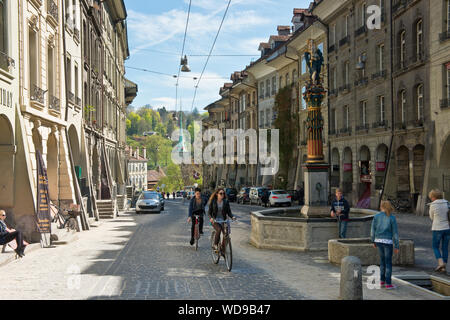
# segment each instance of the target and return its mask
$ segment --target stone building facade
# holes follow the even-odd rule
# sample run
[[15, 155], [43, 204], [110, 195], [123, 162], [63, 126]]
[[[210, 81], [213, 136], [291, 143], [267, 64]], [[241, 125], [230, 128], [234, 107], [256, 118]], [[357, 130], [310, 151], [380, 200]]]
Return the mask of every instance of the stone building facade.
[[[112, 178], [108, 181], [124, 184], [125, 170], [125, 155], [122, 151], [122, 167], [117, 167], [116, 155], [113, 176], [106, 167], [98, 168], [94, 165], [101, 163], [107, 153], [100, 148], [106, 137], [102, 136], [100, 122], [92, 140], [92, 131], [86, 121], [93, 112], [100, 121], [103, 110], [99, 99], [91, 109], [92, 91], [85, 89], [95, 82], [91, 73], [92, 61], [97, 61], [99, 67], [100, 55], [95, 56], [90, 45], [86, 48], [84, 43], [90, 43], [91, 35], [105, 37], [108, 26], [97, 25], [97, 34], [94, 28], [88, 32], [83, 23], [88, 15], [91, 27], [95, 25], [92, 15], [102, 8], [107, 15], [112, 15], [115, 22], [111, 29], [116, 43], [114, 54], [117, 73], [114, 88], [117, 114], [116, 118], [117, 132], [125, 132], [125, 108], [136, 94], [137, 88], [126, 97], [123, 63], [128, 54], [125, 19], [127, 14], [122, 0], [97, 1], [71, 0], [39, 0], [11, 1], [7, 0], [0, 3], [1, 28], [0, 33], [0, 127], [1, 133], [0, 152], [0, 166], [5, 178], [1, 185], [0, 207], [8, 212], [8, 224], [23, 231], [28, 241], [40, 241], [36, 226], [37, 180], [37, 150], [41, 153], [47, 170], [50, 201], [64, 209], [74, 203], [80, 205], [87, 217], [100, 218], [95, 209], [96, 194], [92, 177], [101, 170]], [[115, 137], [115, 149], [125, 145], [125, 137]], [[95, 92], [103, 92], [104, 83], [99, 82]], [[92, 153], [93, 145], [98, 145], [97, 154]], [[88, 228], [87, 218], [83, 223], [83, 228]], [[100, 72], [93, 66], [92, 71]]]

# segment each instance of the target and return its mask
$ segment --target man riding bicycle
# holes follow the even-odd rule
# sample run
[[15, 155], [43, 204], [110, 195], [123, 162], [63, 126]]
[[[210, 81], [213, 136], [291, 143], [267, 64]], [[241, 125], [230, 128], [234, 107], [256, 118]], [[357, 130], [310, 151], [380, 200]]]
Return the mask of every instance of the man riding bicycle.
[[237, 219], [232, 214], [229, 201], [225, 198], [227, 197], [223, 188], [220, 188], [214, 192], [211, 197], [209, 201], [209, 207], [208, 214], [211, 223], [216, 231], [214, 242], [215, 249], [217, 249], [219, 243], [220, 237], [221, 232], [225, 232], [222, 227], [222, 224], [215, 222], [216, 219], [220, 219], [227, 220], [227, 216], [235, 220]]
[[188, 219], [188, 223], [192, 222], [191, 232], [191, 236], [190, 245], [193, 245], [195, 241], [194, 239], [195, 227], [196, 219], [194, 219], [193, 215], [198, 215], [199, 217], [199, 230], [200, 234], [203, 234], [203, 225], [204, 219], [203, 217], [205, 213], [205, 208], [206, 204], [201, 195], [201, 189], [196, 187], [195, 192], [195, 196], [190, 200], [188, 214], [189, 215]]

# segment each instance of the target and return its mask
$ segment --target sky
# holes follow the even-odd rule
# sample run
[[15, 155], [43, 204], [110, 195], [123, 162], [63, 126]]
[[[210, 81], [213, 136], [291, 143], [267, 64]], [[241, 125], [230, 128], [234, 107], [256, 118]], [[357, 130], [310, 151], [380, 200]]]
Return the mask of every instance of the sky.
[[[261, 57], [258, 48], [260, 42], [267, 42], [270, 36], [277, 34], [277, 25], [290, 25], [294, 8], [307, 8], [311, 0], [232, 0], [212, 53], [220, 55], [252, 55], [240, 57], [210, 57], [194, 98], [195, 86], [202, 71], [228, 4], [228, 0], [192, 0], [190, 16], [185, 45], [185, 52], [191, 72], [180, 74], [178, 89], [178, 99], [176, 99], [176, 87], [177, 79], [172, 76], [178, 73], [189, 4], [189, 0], [125, 0], [127, 12], [128, 39], [131, 57], [125, 62], [127, 79], [138, 84], [138, 95], [132, 104], [135, 108], [150, 104], [155, 108], [165, 106], [167, 110], [179, 110], [190, 111], [196, 107], [201, 113], [205, 107], [220, 98], [219, 89], [225, 82], [229, 82], [231, 73], [242, 70], [253, 61]], [[166, 74], [164, 75], [136, 70], [132, 68], [144, 69]]]

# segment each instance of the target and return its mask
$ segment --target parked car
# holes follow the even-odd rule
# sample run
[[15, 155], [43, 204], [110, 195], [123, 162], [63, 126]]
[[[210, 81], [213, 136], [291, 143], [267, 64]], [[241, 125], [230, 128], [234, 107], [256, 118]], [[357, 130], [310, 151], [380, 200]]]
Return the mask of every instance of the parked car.
[[192, 199], [195, 195], [195, 192], [194, 191], [191, 191], [187, 192], [187, 198], [188, 200]]
[[237, 194], [238, 194], [237, 190], [234, 188], [226, 188], [225, 190], [227, 197], [227, 199], [231, 202], [236, 202], [237, 198]]
[[280, 205], [280, 206], [284, 205], [291, 206], [292, 204], [292, 198], [290, 194], [287, 191], [283, 190], [271, 190], [269, 196], [269, 206], [276, 206]]
[[162, 195], [156, 192], [148, 191], [143, 191], [137, 200], [136, 205], [136, 214], [139, 214], [145, 212], [155, 212], [160, 213], [163, 209], [163, 205], [161, 202]]
[[176, 196], [177, 198], [180, 197], [184, 197], [186, 193], [185, 191], [181, 190], [176, 192]]
[[300, 200], [299, 199], [299, 192], [296, 190], [288, 190], [286, 191], [290, 194], [288, 195], [291, 195], [292, 202]]
[[252, 205], [254, 203], [258, 205], [260, 205], [262, 204], [261, 197], [262, 196], [264, 191], [268, 189], [265, 187], [254, 187], [250, 189], [249, 196], [250, 205]]
[[241, 189], [237, 196], [236, 202], [238, 203], [245, 204], [245, 202], [249, 202], [249, 195], [250, 189], [249, 187], [245, 187]]

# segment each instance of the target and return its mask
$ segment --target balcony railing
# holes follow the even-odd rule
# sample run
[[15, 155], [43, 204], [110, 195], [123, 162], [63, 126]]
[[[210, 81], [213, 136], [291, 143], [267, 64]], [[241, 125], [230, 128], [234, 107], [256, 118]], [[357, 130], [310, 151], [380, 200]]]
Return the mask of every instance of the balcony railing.
[[329, 91], [329, 96], [337, 96], [338, 94], [338, 89], [333, 89]]
[[450, 99], [442, 99], [444, 100], [440, 100], [440, 108], [442, 109], [449, 108], [450, 106]]
[[71, 31], [73, 31], [74, 28], [73, 19], [72, 20], [69, 13], [66, 13], [66, 17], [65, 22], [67, 28]]
[[49, 100], [50, 98], [49, 109], [55, 111], [60, 112], [60, 100], [57, 98], [53, 96], [51, 96], [50, 95]]
[[398, 2], [393, 5], [392, 9], [394, 14], [395, 14], [401, 10], [405, 8], [410, 0], [398, 0]]
[[364, 77], [364, 78], [359, 79], [356, 81], [355, 81], [354, 85], [357, 86], [367, 85], [368, 83], [368, 77]]
[[398, 71], [402, 71], [406, 69], [407, 69], [407, 64], [406, 60], [402, 60], [404, 61], [399, 61], [396, 65], [395, 70]]
[[40, 88], [36, 85], [33, 85], [32, 94], [30, 98], [31, 101], [35, 101], [40, 103], [43, 104], [44, 104], [44, 97], [45, 91]]
[[398, 130], [405, 130], [406, 128], [406, 122], [402, 121], [403, 122], [398, 122], [395, 124], [395, 128]]
[[350, 42], [350, 36], [347, 36], [343, 38], [339, 41], [339, 47], [341, 47]]
[[78, 41], [80, 38], [80, 32], [78, 28], [74, 27], [74, 36]]
[[362, 26], [355, 31], [355, 37], [357, 37], [367, 32], [367, 28], [364, 24], [364, 26]]
[[365, 123], [367, 124], [363, 124], [356, 127], [356, 131], [358, 132], [363, 131], [368, 131], [369, 129], [369, 124]]
[[58, 11], [58, 7], [56, 3], [52, 0], [48, 0], [47, 3], [47, 13], [54, 19], [57, 24], [58, 22], [59, 16]]
[[410, 121], [409, 120], [408, 125], [415, 128], [423, 127], [424, 125], [424, 119], [416, 119], [414, 120]]
[[414, 63], [420, 63], [425, 61], [426, 59], [426, 54], [422, 51], [420, 52], [415, 54], [415, 56], [411, 58], [411, 62]]
[[380, 128], [387, 128], [388, 125], [388, 121], [386, 120], [382, 120], [384, 121], [378, 121], [374, 123], [372, 127], [375, 129]]
[[441, 42], [443, 42], [449, 39], [450, 39], [450, 30], [439, 34], [439, 38]]
[[328, 50], [330, 54], [331, 53], [334, 52], [336, 47], [334, 44], [330, 46]]
[[15, 67], [15, 61], [5, 53], [4, 53], [0, 51], [0, 68], [4, 70], [9, 71], [10, 66], [11, 67]]
[[380, 71], [376, 72], [378, 73], [372, 74], [372, 80], [374, 80], [380, 78], [385, 78], [387, 74], [387, 70], [384, 70]]
[[347, 85], [344, 85], [339, 88], [339, 92], [341, 92], [350, 91], [351, 87], [351, 85], [349, 84], [345, 84]]
[[72, 103], [73, 104], [75, 104], [75, 95], [71, 92], [69, 92], [68, 95], [68, 101]]
[[347, 135], [351, 135], [352, 131], [352, 128], [350, 127], [346, 127], [348, 128], [341, 128], [339, 131], [339, 135], [343, 136]]

